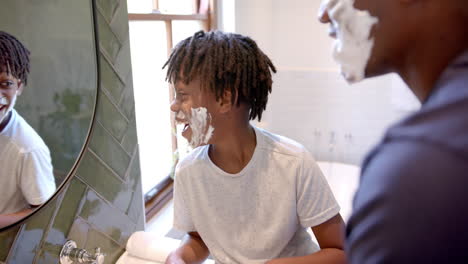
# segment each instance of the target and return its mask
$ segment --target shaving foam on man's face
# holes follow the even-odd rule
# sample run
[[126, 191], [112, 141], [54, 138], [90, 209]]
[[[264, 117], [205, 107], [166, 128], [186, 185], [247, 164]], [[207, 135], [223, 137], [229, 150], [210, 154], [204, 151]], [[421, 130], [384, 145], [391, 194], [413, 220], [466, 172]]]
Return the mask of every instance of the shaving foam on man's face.
[[188, 140], [191, 147], [195, 148], [199, 146], [207, 144], [213, 134], [214, 129], [211, 125], [211, 116], [208, 112], [206, 108], [202, 107], [192, 108], [191, 109], [190, 113], [186, 114], [182, 111], [176, 112], [176, 120], [184, 125], [182, 135]]
[[340, 64], [342, 74], [349, 83], [357, 82], [364, 79], [366, 67], [372, 51], [374, 41], [370, 36], [372, 28], [378, 21], [377, 17], [372, 17], [368, 11], [359, 10], [354, 7], [354, 0], [324, 0], [321, 6], [319, 16], [327, 11], [331, 22], [331, 32], [336, 35], [336, 39], [334, 43], [333, 54], [334, 59]]

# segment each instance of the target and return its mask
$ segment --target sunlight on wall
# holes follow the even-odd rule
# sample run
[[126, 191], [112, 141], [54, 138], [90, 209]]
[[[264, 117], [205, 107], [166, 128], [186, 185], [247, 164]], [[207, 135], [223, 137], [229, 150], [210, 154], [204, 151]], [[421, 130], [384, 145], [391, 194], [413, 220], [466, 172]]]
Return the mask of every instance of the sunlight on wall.
[[172, 154], [169, 89], [167, 84], [164, 80], [166, 72], [161, 69], [167, 58], [167, 45], [165, 39], [165, 26], [164, 22], [158, 21], [152, 22], [130, 22], [131, 50], [133, 73], [135, 95], [137, 130], [139, 142], [141, 169], [143, 188], [144, 193], [156, 185], [160, 180], [168, 175], [171, 169], [172, 163]]
[[128, 10], [129, 13], [147, 13], [152, 12], [153, 5], [152, 1], [144, 0], [127, 0]]
[[235, 32], [235, 0], [219, 0], [219, 4], [220, 12], [221, 16], [219, 20], [220, 29], [226, 32]]

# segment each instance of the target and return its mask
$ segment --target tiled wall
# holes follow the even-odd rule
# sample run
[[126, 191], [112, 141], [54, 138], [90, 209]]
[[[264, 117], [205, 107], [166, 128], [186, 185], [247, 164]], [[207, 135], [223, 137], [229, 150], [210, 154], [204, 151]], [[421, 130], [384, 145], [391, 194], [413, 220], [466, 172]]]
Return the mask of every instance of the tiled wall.
[[350, 86], [346, 83], [337, 71], [303, 70], [281, 70], [276, 74], [273, 91], [267, 112], [267, 128], [275, 132], [292, 138], [303, 144], [314, 156], [316, 160], [338, 162], [360, 166], [362, 160], [370, 149], [380, 140], [388, 126], [402, 117], [404, 113], [395, 110], [391, 102], [392, 86], [392, 79], [396, 76], [387, 76], [369, 80]]
[[128, 31], [126, 0], [96, 0], [96, 11], [99, 36], [100, 78], [101, 82], [98, 94], [97, 112], [89, 144], [76, 170], [59, 194], [21, 225], [14, 227], [0, 233], [0, 263], [37, 264], [45, 264], [58, 263], [58, 256], [61, 248], [67, 239], [73, 239], [79, 247], [94, 252], [94, 248], [100, 247], [102, 252], [106, 254], [105, 263], [114, 263], [123, 252], [128, 238], [135, 230], [144, 230], [144, 216], [134, 110]]
[[235, 32], [251, 36], [276, 65], [278, 72], [274, 77], [273, 90], [261, 124], [265, 129], [291, 138], [303, 144], [318, 160], [342, 162], [359, 165], [371, 147], [379, 141], [387, 127], [408, 113], [395, 108], [391, 92], [401, 84], [395, 81], [396, 76], [387, 76], [364, 81], [351, 86], [346, 83], [340, 74], [339, 66], [332, 58], [333, 39], [328, 36], [329, 25], [318, 23], [317, 14], [322, 0], [255, 0], [236, 0], [235, 5]]

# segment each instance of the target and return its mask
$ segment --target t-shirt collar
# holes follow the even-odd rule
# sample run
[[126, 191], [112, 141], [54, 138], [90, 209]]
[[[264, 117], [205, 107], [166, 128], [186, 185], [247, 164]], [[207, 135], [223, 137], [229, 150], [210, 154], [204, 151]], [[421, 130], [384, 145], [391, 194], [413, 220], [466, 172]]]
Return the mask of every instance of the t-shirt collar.
[[6, 125], [3, 129], [3, 130], [0, 131], [0, 134], [6, 134], [7, 132], [11, 127], [14, 122], [15, 118], [16, 120], [16, 114], [17, 116], [16, 110], [13, 108], [11, 111], [11, 115], [10, 119]]
[[452, 62], [444, 71], [438, 80], [435, 86], [427, 100], [423, 103], [423, 108], [432, 107], [438, 105], [447, 104], [451, 102], [465, 98], [468, 98], [468, 48]]
[[214, 164], [211, 160], [208, 154], [209, 149], [209, 145], [204, 148], [204, 152], [203, 154], [204, 158], [208, 161], [208, 165], [218, 173], [225, 176], [234, 177], [239, 177], [245, 174], [249, 171], [252, 166], [254, 166], [259, 155], [260, 149], [262, 149], [263, 143], [263, 138], [262, 131], [260, 131], [257, 127], [253, 126], [256, 138], [256, 144], [254, 152], [251, 159], [250, 160], [246, 166], [238, 173], [234, 174], [228, 173], [224, 171]]

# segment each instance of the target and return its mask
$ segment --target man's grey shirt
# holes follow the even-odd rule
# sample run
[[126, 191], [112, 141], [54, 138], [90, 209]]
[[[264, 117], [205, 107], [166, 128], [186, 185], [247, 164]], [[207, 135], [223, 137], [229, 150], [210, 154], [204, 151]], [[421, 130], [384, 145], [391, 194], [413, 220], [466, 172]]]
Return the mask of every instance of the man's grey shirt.
[[380, 144], [368, 156], [363, 164], [359, 190], [354, 197], [353, 212], [346, 230], [346, 248], [350, 262], [355, 264], [378, 263], [468, 263], [468, 50], [447, 67], [428, 98], [423, 104], [420, 110], [389, 129]]

